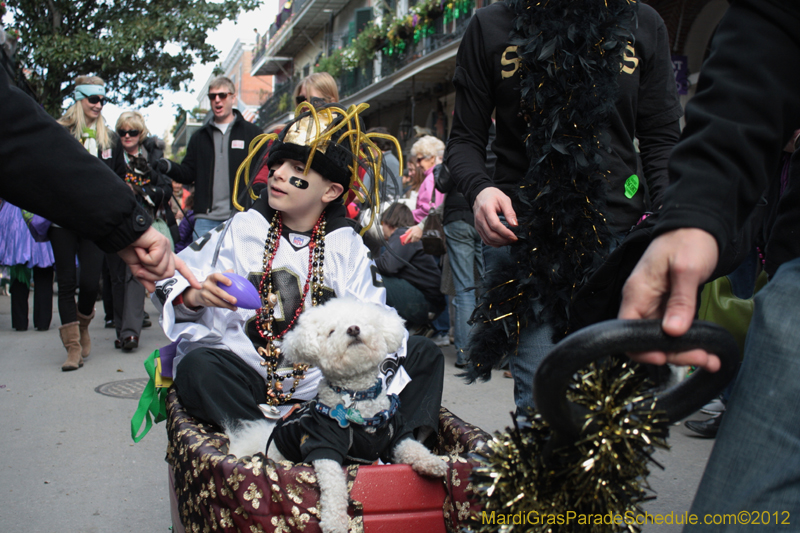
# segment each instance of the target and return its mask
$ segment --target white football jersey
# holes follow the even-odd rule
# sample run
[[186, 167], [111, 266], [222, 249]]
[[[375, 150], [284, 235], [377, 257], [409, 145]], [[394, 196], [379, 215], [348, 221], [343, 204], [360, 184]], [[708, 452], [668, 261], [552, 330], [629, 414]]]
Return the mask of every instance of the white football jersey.
[[[173, 365], [173, 373], [184, 355], [199, 346], [225, 349], [235, 353], [266, 379], [266, 370], [256, 349], [267, 345], [255, 326], [255, 310], [239, 308], [236, 312], [220, 308], [208, 308], [192, 311], [182, 304], [173, 305], [175, 298], [186, 290], [189, 282], [176, 271], [176, 276], [159, 282], [152, 301], [161, 309], [161, 324], [168, 338], [179, 343]], [[183, 250], [179, 255], [201, 283], [213, 272], [232, 271], [248, 279], [258, 289], [263, 272], [264, 246], [273, 212], [261, 204], [236, 215]], [[337, 297], [348, 297], [385, 305], [385, 289], [369, 253], [360, 236], [345, 221], [343, 216], [331, 216], [331, 210], [338, 215], [340, 210], [329, 208], [324, 250], [324, 300]], [[272, 265], [273, 290], [278, 297], [273, 328], [277, 332], [283, 331], [291, 320], [299, 304], [309, 269], [309, 235], [284, 232]], [[315, 397], [320, 371], [311, 367], [299, 383], [293, 397], [305, 400]], [[388, 386], [405, 357], [408, 333], [398, 353], [388, 354], [382, 368], [383, 384]], [[287, 375], [293, 368], [281, 360], [278, 371]], [[305, 306], [311, 306], [310, 291], [305, 300]], [[288, 377], [284, 383], [285, 388], [292, 381]]]

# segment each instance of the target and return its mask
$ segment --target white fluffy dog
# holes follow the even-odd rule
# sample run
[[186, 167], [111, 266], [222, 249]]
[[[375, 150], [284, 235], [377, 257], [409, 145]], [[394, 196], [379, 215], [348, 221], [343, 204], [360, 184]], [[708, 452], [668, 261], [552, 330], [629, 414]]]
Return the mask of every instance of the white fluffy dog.
[[446, 464], [413, 438], [411, 432], [402, 426], [402, 417], [396, 411], [396, 397], [389, 396], [382, 388], [379, 376], [379, 366], [387, 355], [400, 349], [404, 336], [403, 320], [392, 309], [351, 299], [337, 298], [321, 306], [307, 310], [299, 318], [295, 328], [286, 335], [282, 348], [286, 360], [293, 363], [304, 363], [318, 367], [324, 377], [319, 383], [317, 399], [298, 410], [276, 427], [267, 454], [274, 460], [309, 460], [315, 468], [320, 489], [321, 527], [325, 533], [346, 533], [348, 529], [348, 495], [345, 475], [341, 466], [344, 461], [367, 462], [374, 460], [371, 455], [390, 458], [395, 462], [410, 464], [420, 474], [442, 477], [446, 474]]

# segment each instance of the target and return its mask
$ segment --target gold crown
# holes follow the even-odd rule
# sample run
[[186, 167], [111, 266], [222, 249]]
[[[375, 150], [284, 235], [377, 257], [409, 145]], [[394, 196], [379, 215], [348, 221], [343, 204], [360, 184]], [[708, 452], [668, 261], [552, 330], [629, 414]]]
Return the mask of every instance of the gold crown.
[[[365, 103], [350, 106], [347, 110], [334, 104], [317, 110], [308, 102], [303, 102], [295, 110], [296, 119], [287, 126], [280, 134], [272, 133], [259, 135], [250, 143], [249, 153], [237, 171], [233, 197], [234, 206], [241, 212], [245, 208], [238, 203], [238, 192], [242, 185], [248, 189], [251, 200], [258, 199], [251, 186], [250, 169], [254, 157], [258, 154], [265, 144], [271, 141], [280, 141], [283, 133], [282, 142], [310, 148], [305, 167], [307, 172], [311, 167], [316, 151], [325, 154], [333, 143], [345, 149], [352, 156], [352, 162], [349, 166], [349, 189], [360, 203], [368, 205], [371, 209], [371, 218], [362, 230], [362, 234], [372, 225], [380, 205], [379, 184], [384, 181], [382, 170], [383, 164], [383, 153], [375, 144], [373, 139], [386, 139], [393, 143], [397, 149], [400, 168], [403, 168], [402, 151], [396, 138], [390, 135], [378, 133], [367, 133], [362, 130], [362, 124], [359, 115], [370, 106]], [[367, 190], [359, 174], [359, 168], [363, 168], [375, 178], [372, 182], [371, 190]], [[338, 138], [333, 139], [338, 132]]]

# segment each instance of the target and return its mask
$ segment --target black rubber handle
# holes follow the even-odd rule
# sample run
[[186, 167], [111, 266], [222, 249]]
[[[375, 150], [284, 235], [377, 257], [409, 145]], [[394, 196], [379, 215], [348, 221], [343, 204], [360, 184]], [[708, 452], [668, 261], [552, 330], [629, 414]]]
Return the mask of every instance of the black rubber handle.
[[674, 387], [657, 395], [657, 407], [665, 411], [670, 422], [676, 422], [691, 414], [718, 395], [735, 375], [739, 360], [738, 346], [729, 332], [722, 327], [709, 322], [695, 321], [688, 332], [683, 337], [671, 337], [664, 333], [661, 327], [661, 320], [609, 320], [582, 329], [570, 335], [557, 344], [540, 365], [534, 378], [534, 397], [536, 408], [555, 431], [571, 438], [577, 438], [583, 423], [578, 414], [582, 409], [576, 409], [566, 398], [566, 391], [573, 375], [593, 361], [612, 354], [658, 350], [668, 352], [679, 352], [700, 348], [719, 356], [722, 367], [715, 374], [699, 368], [690, 377]]

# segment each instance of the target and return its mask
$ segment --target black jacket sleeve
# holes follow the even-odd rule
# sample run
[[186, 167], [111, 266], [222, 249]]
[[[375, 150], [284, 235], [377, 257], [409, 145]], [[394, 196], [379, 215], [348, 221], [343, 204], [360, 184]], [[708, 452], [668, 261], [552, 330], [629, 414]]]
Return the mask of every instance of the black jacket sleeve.
[[473, 16], [462, 39], [457, 55], [454, 82], [456, 89], [456, 99], [451, 132], [445, 156], [445, 162], [451, 173], [460, 192], [464, 194], [471, 207], [477, 196], [483, 189], [493, 186], [492, 178], [486, 171], [486, 149], [494, 104], [494, 97], [491, 85], [492, 76], [491, 68], [485, 55], [485, 49], [478, 16]]
[[770, 278], [774, 276], [778, 268], [784, 263], [800, 257], [800, 204], [800, 150], [795, 150], [791, 158], [791, 163], [789, 171], [789, 181], [786, 189], [778, 202], [776, 218], [769, 234], [769, 239], [766, 246], [764, 267]]
[[375, 259], [376, 268], [379, 274], [399, 277], [399, 273], [406, 268], [407, 264], [411, 262], [417, 248], [421, 247], [421, 243], [415, 243], [403, 246], [399, 238], [406, 232], [407, 228], [397, 228], [386, 242], [386, 247], [391, 249], [393, 253], [386, 251]]
[[670, 159], [669, 170], [673, 183], [665, 193], [664, 204], [656, 229], [658, 233], [682, 227], [705, 229], [715, 237], [722, 252], [733, 241], [766, 188], [779, 165], [781, 148], [800, 122], [800, 100], [796, 97], [800, 83], [800, 5], [790, 0], [739, 0], [732, 2], [714, 37], [711, 54], [703, 66], [696, 95], [687, 105], [685, 130]]
[[191, 136], [187, 145], [187, 149], [183, 160], [179, 163], [171, 161], [169, 169], [167, 173], [169, 177], [173, 180], [183, 184], [194, 184], [196, 180], [196, 171], [199, 153], [198, 147], [200, 139], [200, 129]]
[[138, 238], [150, 225], [150, 218], [138, 205], [129, 188], [99, 159], [91, 155], [60, 125], [42, 109], [40, 105], [11, 84], [5, 72], [0, 68], [0, 179], [0, 196], [17, 206], [38, 214], [66, 228], [76, 231], [93, 240], [105, 251], [114, 252], [123, 248]]

